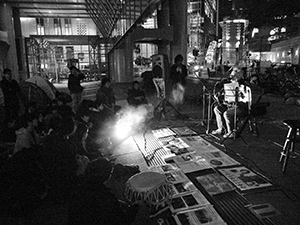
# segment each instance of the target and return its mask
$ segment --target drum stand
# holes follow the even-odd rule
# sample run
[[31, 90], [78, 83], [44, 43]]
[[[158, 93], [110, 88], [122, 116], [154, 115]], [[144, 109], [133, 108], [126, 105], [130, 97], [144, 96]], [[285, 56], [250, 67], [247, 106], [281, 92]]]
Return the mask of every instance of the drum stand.
[[155, 107], [154, 112], [154, 116], [156, 111], [157, 113], [158, 111], [159, 116], [159, 120], [164, 119], [166, 116], [166, 105], [169, 105], [177, 114], [177, 116], [181, 118], [182, 116], [182, 115], [169, 101], [165, 98], [163, 98], [159, 104]]
[[[206, 134], [209, 134], [210, 130], [210, 126], [211, 108], [211, 98], [212, 94], [211, 93], [207, 88], [204, 83], [203, 83], [199, 77], [198, 75], [197, 78], [198, 78], [200, 83], [201, 83], [203, 87], [202, 92], [202, 118], [200, 123], [196, 125], [196, 127], [200, 125], [204, 127], [206, 127]], [[205, 105], [206, 100], [205, 95], [206, 97], [206, 93], [208, 93], [208, 103], [207, 114], [207, 118], [205, 118], [205, 109], [206, 103]]]
[[161, 79], [157, 79], [153, 78], [153, 81], [155, 85], [157, 93], [158, 98], [162, 98], [161, 102], [155, 107], [154, 112], [154, 118], [157, 111], [159, 115], [159, 120], [164, 119], [166, 116], [166, 105], [168, 105], [176, 112], [178, 117], [181, 118], [183, 118], [182, 114], [166, 99], [166, 94], [165, 81]]

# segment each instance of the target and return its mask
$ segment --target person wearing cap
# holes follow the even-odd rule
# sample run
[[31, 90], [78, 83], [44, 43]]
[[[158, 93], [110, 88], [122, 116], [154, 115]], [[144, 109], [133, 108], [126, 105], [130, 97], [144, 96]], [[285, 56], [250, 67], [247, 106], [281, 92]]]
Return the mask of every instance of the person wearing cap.
[[74, 112], [75, 114], [81, 101], [82, 97], [83, 88], [80, 83], [85, 77], [83, 73], [81, 73], [79, 69], [74, 66], [70, 66], [69, 68], [70, 70], [70, 74], [68, 80], [68, 88], [70, 92], [72, 100], [72, 108]]

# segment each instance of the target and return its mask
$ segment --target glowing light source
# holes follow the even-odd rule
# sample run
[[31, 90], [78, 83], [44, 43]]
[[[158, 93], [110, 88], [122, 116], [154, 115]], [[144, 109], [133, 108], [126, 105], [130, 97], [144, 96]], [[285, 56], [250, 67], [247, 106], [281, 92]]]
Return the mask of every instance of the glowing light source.
[[198, 65], [194, 65], [194, 71], [199, 71], [200, 70], [200, 66]]
[[258, 33], [259, 33], [259, 29], [258, 28], [254, 28], [252, 31], [252, 36], [253, 38], [255, 34]]
[[131, 135], [135, 132], [143, 128], [145, 122], [153, 117], [153, 106], [150, 104], [146, 105], [142, 105], [137, 107], [133, 107], [129, 106], [122, 109], [117, 115], [117, 121], [115, 125], [114, 132], [114, 136], [118, 139], [123, 139]]

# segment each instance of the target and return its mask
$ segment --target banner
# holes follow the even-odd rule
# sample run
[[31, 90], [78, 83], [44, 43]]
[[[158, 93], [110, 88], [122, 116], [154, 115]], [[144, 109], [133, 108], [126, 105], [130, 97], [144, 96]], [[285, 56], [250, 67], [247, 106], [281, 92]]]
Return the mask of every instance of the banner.
[[165, 82], [163, 78], [153, 78], [153, 81], [156, 88], [157, 93], [157, 97], [160, 98], [164, 99], [165, 97]]

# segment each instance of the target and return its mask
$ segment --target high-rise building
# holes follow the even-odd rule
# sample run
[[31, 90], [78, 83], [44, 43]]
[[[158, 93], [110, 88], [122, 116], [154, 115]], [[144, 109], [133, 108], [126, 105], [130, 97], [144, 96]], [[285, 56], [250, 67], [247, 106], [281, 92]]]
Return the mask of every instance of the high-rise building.
[[222, 31], [222, 62], [224, 63], [235, 64], [241, 64], [245, 63], [246, 57], [246, 53], [248, 49], [246, 42], [246, 35], [249, 22], [248, 20], [244, 19], [224, 18], [222, 22], [221, 21]]

